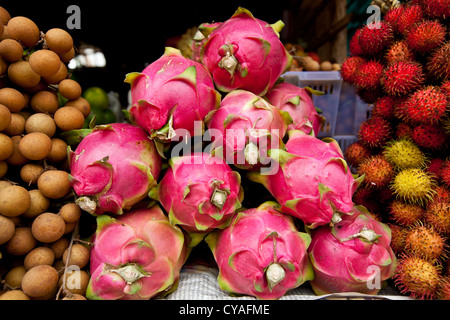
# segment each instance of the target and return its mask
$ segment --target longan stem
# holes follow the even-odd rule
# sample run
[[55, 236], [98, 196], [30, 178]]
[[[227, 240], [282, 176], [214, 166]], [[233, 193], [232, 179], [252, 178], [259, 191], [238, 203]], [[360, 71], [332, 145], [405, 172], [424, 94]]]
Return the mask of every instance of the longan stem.
[[74, 242], [79, 235], [79, 221], [77, 221], [75, 228], [72, 233], [71, 239], [69, 244], [68, 251], [67, 259], [64, 266], [64, 271], [62, 276], [63, 278], [62, 286], [60, 287], [58, 291], [55, 299], [59, 301], [59, 296], [62, 290], [66, 290], [66, 274], [68, 266], [70, 259], [72, 247]]

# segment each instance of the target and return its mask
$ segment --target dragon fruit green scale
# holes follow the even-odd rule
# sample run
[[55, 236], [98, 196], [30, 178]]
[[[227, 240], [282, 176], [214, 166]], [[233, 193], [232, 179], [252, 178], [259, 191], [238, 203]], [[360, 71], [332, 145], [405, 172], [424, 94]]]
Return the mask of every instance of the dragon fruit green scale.
[[126, 123], [114, 123], [109, 125], [97, 126], [80, 142], [74, 151], [69, 150], [70, 173], [70, 184], [78, 197], [76, 202], [83, 210], [96, 215], [103, 214], [107, 212], [119, 215], [145, 198], [149, 190], [156, 185], [161, 171], [162, 160], [156, 149], [154, 142], [148, 138], [148, 133], [140, 127]]
[[314, 292], [319, 295], [346, 292], [357, 292], [369, 294], [377, 294], [383, 286], [383, 282], [393, 276], [396, 266], [396, 257], [390, 245], [391, 239], [391, 232], [388, 226], [374, 219], [364, 206], [354, 206], [354, 214], [342, 216], [342, 221], [331, 226], [321, 226], [311, 231], [312, 242], [308, 250], [315, 274], [315, 278], [310, 283]]
[[151, 298], [164, 296], [176, 289], [178, 284], [181, 269], [187, 258], [187, 249], [183, 232], [176, 226], [170, 224], [167, 217], [157, 204], [147, 208], [147, 202], [141, 202], [131, 210], [116, 218], [106, 215], [97, 216], [97, 230], [92, 239], [93, 243], [90, 258], [90, 273], [91, 277], [86, 292], [86, 298], [93, 300], [147, 300]]
[[207, 38], [201, 53], [201, 60], [212, 75], [217, 88], [223, 92], [229, 92], [236, 89], [241, 89], [250, 91], [257, 95], [263, 96], [275, 83], [282, 73], [286, 72], [292, 61], [292, 57], [286, 50], [279, 38], [279, 32], [284, 27], [284, 23], [280, 21], [272, 25], [256, 18], [246, 9], [239, 7], [232, 17], [215, 28]]
[[305, 282], [314, 279], [314, 274], [307, 253], [307, 249], [310, 243], [311, 239], [307, 233], [299, 232], [294, 223], [293, 218], [284, 214], [279, 211], [279, 204], [268, 200], [258, 207], [244, 210], [235, 215], [230, 225], [222, 230], [216, 230], [209, 234], [205, 239], [213, 254], [219, 268], [218, 283], [221, 288], [231, 294], [249, 295], [260, 299], [269, 300], [280, 299], [288, 290], [296, 288]]

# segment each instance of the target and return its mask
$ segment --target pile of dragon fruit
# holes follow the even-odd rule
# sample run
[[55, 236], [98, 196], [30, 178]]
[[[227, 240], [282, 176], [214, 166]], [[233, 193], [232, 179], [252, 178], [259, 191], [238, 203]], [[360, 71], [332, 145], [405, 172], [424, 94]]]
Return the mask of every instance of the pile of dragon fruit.
[[[364, 177], [352, 173], [337, 142], [330, 138], [320, 139], [316, 136], [323, 120], [313, 103], [311, 90], [283, 82], [281, 76], [289, 67], [292, 59], [278, 37], [284, 25], [281, 21], [271, 24], [255, 18], [247, 9], [239, 8], [228, 21], [200, 25], [192, 44], [193, 57], [185, 57], [177, 49], [167, 48], [162, 56], [140, 72], [127, 75], [126, 80], [131, 86], [132, 103], [129, 122], [95, 126], [70, 154], [70, 178], [78, 206], [96, 217], [97, 226], [92, 242], [89, 285], [86, 294], [87, 299], [139, 299], [162, 298], [177, 289], [181, 271], [190, 254], [204, 240], [210, 249], [219, 270], [217, 282], [228, 294], [253, 296], [259, 299], [279, 299], [289, 291], [302, 285], [310, 285], [317, 295], [342, 292], [378, 293], [386, 280], [392, 277], [396, 266], [396, 257], [390, 246], [391, 234], [389, 227], [376, 219], [365, 207], [353, 205], [352, 197]], [[250, 191], [255, 184], [270, 193], [271, 200]], [[245, 203], [258, 204], [245, 208]]]

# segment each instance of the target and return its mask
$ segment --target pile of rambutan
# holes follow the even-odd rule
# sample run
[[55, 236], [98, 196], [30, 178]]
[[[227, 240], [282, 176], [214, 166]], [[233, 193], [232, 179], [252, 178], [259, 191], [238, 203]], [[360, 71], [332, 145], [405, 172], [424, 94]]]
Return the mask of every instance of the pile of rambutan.
[[416, 299], [450, 299], [450, 259], [449, 255], [450, 221], [450, 32], [450, 0], [414, 0], [394, 6], [384, 14], [380, 23], [362, 26], [350, 40], [350, 54], [342, 66], [341, 73], [344, 81], [354, 86], [361, 99], [372, 106], [368, 119], [361, 124], [358, 134], [358, 141], [346, 147], [345, 158], [355, 172], [366, 175], [364, 181], [354, 195], [354, 202], [365, 206], [382, 221], [390, 225], [392, 233], [392, 247], [398, 258], [398, 263], [392, 283], [401, 293]]

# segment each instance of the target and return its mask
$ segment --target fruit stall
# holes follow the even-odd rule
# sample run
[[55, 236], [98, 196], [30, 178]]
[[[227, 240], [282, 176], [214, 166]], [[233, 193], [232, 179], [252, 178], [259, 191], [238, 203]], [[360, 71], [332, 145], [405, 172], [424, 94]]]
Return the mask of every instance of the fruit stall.
[[[350, 32], [355, 1], [337, 1], [320, 11], [324, 1], [279, 2], [270, 14], [245, 0], [228, 12], [209, 10], [206, 16], [182, 17], [183, 4], [174, 15], [181, 25], [169, 25], [164, 33], [156, 30], [159, 20], [149, 21], [144, 33], [127, 37], [132, 21], [127, 7], [117, 21], [117, 7], [105, 7], [100, 11], [86, 9], [89, 5], [56, 4], [65, 11], [53, 21], [6, 2], [0, 6], [0, 300], [231, 300], [244, 301], [360, 299], [367, 300], [450, 300], [450, 35], [450, 0], [370, 1], [364, 6], [374, 9], [375, 20], [368, 15]], [[93, 31], [94, 26], [107, 34], [103, 40]], [[92, 24], [94, 18], [109, 22]], [[144, 16], [137, 12], [136, 21]]]

